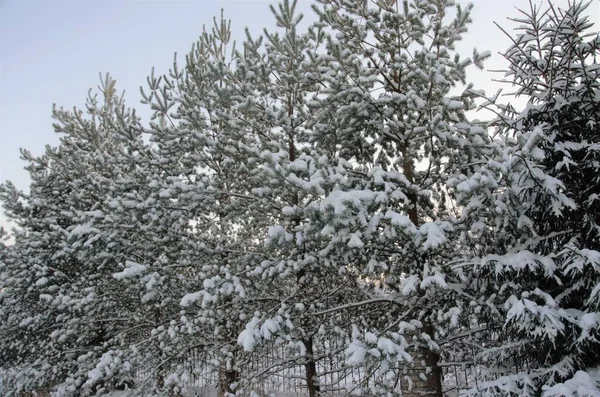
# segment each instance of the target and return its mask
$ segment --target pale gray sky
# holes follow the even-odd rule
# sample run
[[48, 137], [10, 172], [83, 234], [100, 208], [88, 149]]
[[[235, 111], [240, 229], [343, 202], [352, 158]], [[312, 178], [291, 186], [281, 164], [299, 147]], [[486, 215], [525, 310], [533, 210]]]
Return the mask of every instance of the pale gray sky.
[[[267, 0], [6, 0], [0, 0], [0, 182], [11, 179], [19, 188], [27, 190], [29, 181], [19, 156], [19, 148], [24, 147], [36, 154], [42, 153], [46, 144], [56, 144], [58, 139], [51, 126], [51, 108], [53, 103], [66, 107], [83, 105], [88, 88], [98, 86], [98, 72], [110, 72], [116, 79], [118, 88], [125, 91], [128, 103], [137, 108], [141, 116], [147, 113], [139, 102], [139, 88], [154, 65], [158, 73], [165, 73], [172, 63], [174, 51], [184, 56], [201, 32], [203, 24], [212, 25], [212, 18], [219, 15], [221, 7], [225, 10], [225, 17], [232, 19], [233, 38], [242, 41], [244, 27], [248, 26], [257, 35], [263, 26], [273, 26]], [[473, 23], [460, 48], [464, 55], [469, 55], [473, 48], [493, 51], [492, 59], [485, 64], [490, 69], [500, 69], [506, 66], [497, 52], [508, 47], [509, 41], [492, 22], [496, 21], [505, 26], [512, 26], [505, 18], [518, 15], [515, 7], [527, 8], [527, 0], [475, 0]], [[475, 72], [469, 77], [479, 87], [491, 92], [496, 90], [489, 73]], [[600, 19], [600, 2], [596, 0], [589, 11], [596, 24]], [[309, 15], [311, 0], [299, 0], [299, 9]], [[0, 225], [7, 223], [4, 215], [0, 213]], [[552, 1], [564, 5], [567, 1]]]

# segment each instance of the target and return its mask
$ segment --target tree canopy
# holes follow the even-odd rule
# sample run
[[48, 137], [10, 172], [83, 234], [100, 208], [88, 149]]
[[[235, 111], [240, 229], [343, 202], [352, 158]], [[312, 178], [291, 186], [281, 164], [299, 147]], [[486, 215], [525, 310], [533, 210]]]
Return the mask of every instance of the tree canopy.
[[[16, 227], [9, 245], [0, 230], [0, 368], [9, 397], [44, 391], [60, 397], [104, 395], [126, 388], [140, 396], [176, 396], [208, 373], [222, 395], [267, 395], [275, 382], [303, 381], [294, 387], [312, 397], [328, 394], [379, 396], [405, 395], [592, 396], [600, 395], [600, 209], [600, 75], [600, 38], [585, 14], [589, 3], [537, 6], [521, 11], [506, 57], [505, 79], [527, 103], [523, 110], [499, 103], [469, 82], [469, 71], [483, 67], [489, 52], [458, 53], [455, 46], [467, 34], [473, 5], [462, 6], [451, 0], [317, 0], [313, 6], [316, 21], [304, 28], [294, 0], [270, 6], [276, 27], [257, 36], [248, 31], [241, 45], [231, 41], [230, 23], [223, 15], [201, 34], [180, 67], [176, 59], [167, 75], [150, 74], [141, 105], [152, 109], [151, 121], [143, 122], [118, 93], [115, 80], [105, 75], [82, 109], [53, 108], [54, 128], [62, 140], [39, 156], [21, 151], [31, 178], [30, 193], [21, 192], [10, 182], [0, 185], [0, 201]], [[468, 368], [465, 385], [452, 382], [449, 368]], [[496, 117], [486, 122], [472, 119], [476, 108], [490, 109]]]

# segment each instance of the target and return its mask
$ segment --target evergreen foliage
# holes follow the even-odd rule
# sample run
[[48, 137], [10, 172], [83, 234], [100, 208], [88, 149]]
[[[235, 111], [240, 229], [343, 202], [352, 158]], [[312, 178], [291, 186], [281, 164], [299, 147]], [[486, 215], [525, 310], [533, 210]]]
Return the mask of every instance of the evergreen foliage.
[[[0, 373], [9, 396], [46, 391], [60, 397], [106, 395], [123, 387], [140, 396], [179, 396], [197, 375], [189, 365], [194, 356], [217, 375], [221, 395], [263, 393], [264, 380], [285, 369], [301, 366], [309, 397], [341, 391], [318, 374], [318, 363], [326, 357], [346, 356], [334, 374], [363, 373], [349, 383], [348, 393], [372, 396], [444, 395], [455, 392], [444, 377], [446, 365], [471, 366], [481, 379], [465, 395], [600, 396], [600, 256], [599, 237], [600, 39], [585, 14], [588, 3], [571, 3], [563, 10], [551, 4], [521, 12], [520, 27], [505, 55], [508, 65], [506, 79], [528, 103], [522, 111], [488, 98], [482, 106], [496, 113], [495, 121], [483, 123], [469, 117], [484, 94], [469, 83], [469, 71], [482, 66], [489, 53], [458, 54], [455, 46], [468, 32], [472, 8], [447, 0], [318, 0], [312, 7], [316, 21], [307, 25], [292, 0], [270, 7], [276, 27], [254, 37], [249, 31], [240, 46], [232, 42], [229, 22], [221, 15], [193, 46], [181, 68], [176, 59], [166, 76], [151, 75], [141, 93], [153, 116], [144, 124], [117, 93], [114, 79], [104, 76], [97, 95], [90, 94], [84, 110], [54, 108], [55, 130], [62, 135], [59, 145], [38, 156], [22, 151], [31, 178], [30, 193], [20, 192], [10, 181], [0, 186], [0, 199], [8, 217], [17, 224], [10, 244], [0, 229]], [[272, 349], [284, 354], [272, 361]]]
[[498, 380], [481, 385], [472, 393], [490, 395], [597, 395], [599, 382], [597, 367], [600, 348], [598, 341], [598, 290], [600, 283], [598, 261], [598, 214], [596, 199], [599, 184], [596, 174], [600, 83], [598, 74], [599, 36], [584, 13], [590, 3], [573, 3], [565, 11], [551, 5], [543, 9], [533, 5], [516, 20], [520, 28], [505, 56], [510, 66], [505, 76], [517, 89], [515, 95], [524, 97], [529, 101], [522, 111], [500, 106], [497, 120], [498, 132], [504, 139], [502, 157], [490, 161], [475, 178], [461, 182], [457, 187], [467, 223], [477, 230], [477, 256], [468, 262], [481, 286], [480, 292], [494, 308], [488, 324], [495, 324], [499, 331], [493, 348], [482, 351], [482, 357], [497, 373], [504, 374]]

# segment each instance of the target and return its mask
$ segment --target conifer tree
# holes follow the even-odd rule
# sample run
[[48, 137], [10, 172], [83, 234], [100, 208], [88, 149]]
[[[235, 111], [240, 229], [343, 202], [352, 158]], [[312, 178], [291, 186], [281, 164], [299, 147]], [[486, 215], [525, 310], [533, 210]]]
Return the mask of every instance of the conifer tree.
[[[265, 392], [263, 380], [283, 369], [301, 366], [309, 397], [342, 390], [367, 395], [444, 395], [443, 361], [473, 365], [489, 379], [468, 392], [475, 395], [598, 395], [599, 278], [597, 149], [599, 108], [598, 35], [585, 17], [586, 3], [572, 3], [566, 9], [533, 7], [516, 20], [524, 28], [505, 55], [509, 62], [508, 79], [529, 102], [524, 110], [487, 103], [498, 115], [495, 135], [466, 115], [481, 95], [466, 78], [471, 67], [481, 67], [488, 53], [462, 57], [455, 49], [471, 22], [471, 6], [462, 7], [451, 0], [320, 0], [312, 7], [319, 20], [304, 29], [294, 0], [270, 7], [277, 27], [258, 36], [248, 35], [238, 50], [232, 43], [229, 23], [221, 17], [211, 31], [204, 31], [180, 70], [176, 61], [167, 76], [149, 76], [143, 102], [152, 110], [152, 120], [144, 126], [116, 93], [113, 79], [103, 80], [100, 101], [91, 96], [85, 111], [54, 109], [57, 131], [65, 134], [58, 146], [37, 157], [23, 151], [32, 179], [31, 192], [25, 195], [8, 182], [0, 188], [0, 198], [9, 215], [19, 226], [13, 246], [0, 245], [0, 371], [8, 370], [12, 394], [51, 387], [60, 396], [103, 395], [130, 381], [135, 368], [143, 373], [136, 386], [138, 395], [175, 396], [196, 377], [191, 355], [216, 371], [221, 395]], [[348, 356], [328, 385], [318, 368], [324, 358], [342, 353]], [[365, 377], [343, 385], [342, 379], [358, 367]]]
[[[323, 66], [313, 73], [314, 79], [325, 86], [322, 97], [314, 102], [313, 111], [320, 116], [313, 125], [311, 138], [318, 149], [339, 159], [334, 184], [324, 187], [325, 193], [312, 220], [312, 229], [329, 238], [326, 248], [318, 254], [338, 270], [351, 269], [361, 278], [383, 279], [383, 291], [372, 291], [370, 300], [347, 302], [339, 308], [365, 308], [349, 311], [355, 318], [349, 361], [355, 365], [367, 365], [368, 371], [378, 376], [369, 380], [370, 392], [376, 394], [397, 391], [442, 395], [442, 372], [439, 363], [446, 343], [470, 325], [469, 309], [462, 290], [464, 279], [449, 266], [457, 251], [455, 216], [447, 191], [448, 181], [474, 172], [477, 164], [489, 149], [486, 130], [466, 118], [465, 111], [473, 108], [476, 94], [466, 80], [466, 69], [473, 64], [479, 66], [488, 55], [474, 52], [472, 58], [462, 58], [454, 52], [454, 46], [466, 32], [470, 19], [470, 6], [464, 9], [450, 1], [383, 2], [343, 1], [320, 1], [321, 7], [315, 7], [322, 25], [331, 30]], [[362, 315], [366, 309], [376, 315], [368, 320]]]
[[479, 356], [498, 380], [480, 384], [471, 393], [479, 395], [505, 395], [510, 394], [555, 396], [596, 395], [600, 394], [598, 328], [598, 295], [600, 280], [598, 261], [597, 158], [600, 80], [598, 74], [599, 37], [585, 13], [590, 3], [575, 2], [562, 9], [551, 4], [542, 8], [530, 3], [530, 9], [521, 11], [518, 34], [511, 38], [513, 44], [504, 54], [510, 65], [505, 76], [517, 88], [516, 95], [527, 99], [527, 106], [520, 112], [509, 106], [491, 106], [499, 116], [496, 120], [499, 136], [503, 138], [503, 153], [490, 161], [479, 174], [455, 186], [464, 209], [463, 216], [478, 242], [471, 251], [476, 256], [462, 265], [473, 270], [490, 309], [487, 324], [498, 329]]
[[[8, 216], [20, 227], [14, 235], [15, 243], [9, 250], [10, 255], [4, 264], [2, 307], [2, 365], [16, 373], [9, 386], [12, 393], [53, 388], [59, 393], [70, 395], [88, 387], [92, 390], [103, 387], [102, 377], [88, 376], [102, 356], [114, 375], [116, 383], [125, 382], [130, 376], [128, 364], [118, 359], [119, 332], [128, 322], [114, 323], [116, 317], [126, 318], [134, 304], [118, 290], [117, 285], [101, 274], [107, 269], [116, 268], [115, 259], [106, 256], [100, 261], [91, 261], [88, 254], [82, 255], [82, 247], [93, 251], [94, 239], [89, 237], [94, 228], [80, 222], [81, 217], [104, 217], [98, 206], [115, 176], [128, 170], [115, 168], [110, 160], [113, 152], [120, 150], [120, 141], [114, 132], [117, 125], [124, 130], [138, 121], [134, 112], [125, 108], [123, 100], [116, 95], [114, 80], [107, 75], [100, 88], [101, 100], [90, 93], [85, 110], [68, 111], [54, 107], [55, 131], [64, 134], [57, 148], [47, 147], [43, 155], [36, 157], [26, 151], [22, 151], [32, 181], [28, 195], [19, 191], [9, 182], [1, 186], [0, 195]], [[81, 242], [79, 248], [71, 243], [74, 239]]]
[[[297, 29], [303, 17], [295, 12], [296, 2], [287, 1], [271, 9], [282, 33], [265, 31], [264, 37], [254, 38], [248, 33], [242, 49], [234, 53], [231, 66], [226, 67], [223, 54], [210, 54], [211, 45], [220, 48], [208, 39], [198, 46], [188, 60], [188, 80], [184, 82], [178, 113], [185, 126], [193, 130], [203, 151], [200, 158], [219, 194], [217, 203], [220, 209], [212, 210], [221, 218], [219, 228], [226, 227], [223, 234], [235, 250], [223, 251], [226, 265], [216, 269], [211, 282], [204, 282], [204, 288], [193, 292], [199, 298], [199, 316], [229, 316], [226, 320], [233, 332], [222, 336], [233, 337], [232, 355], [244, 356], [235, 343], [248, 320], [236, 321], [234, 313], [239, 313], [242, 320], [259, 313], [253, 324], [276, 313], [275, 321], [270, 320], [255, 340], [250, 329], [241, 340], [245, 349], [249, 350], [262, 339], [271, 339], [282, 335], [295, 359], [286, 359], [288, 364], [306, 358], [298, 355], [320, 327], [312, 320], [304, 319], [302, 325], [291, 322], [287, 307], [300, 307], [302, 299], [306, 304], [319, 297], [318, 290], [309, 291], [315, 284], [326, 285], [329, 281], [307, 271], [297, 257], [309, 256], [306, 251], [308, 243], [302, 239], [302, 205], [311, 200], [310, 195], [297, 177], [297, 173], [306, 173], [309, 161], [313, 173], [315, 168], [305, 130], [309, 116], [306, 100], [315, 91], [315, 84], [303, 78], [316, 56], [317, 49], [324, 36], [319, 30], [302, 34]], [[280, 239], [285, 227], [296, 228], [294, 242], [291, 246], [262, 245], [266, 237]], [[243, 287], [235, 286], [235, 298], [223, 293], [223, 286], [229, 282], [222, 272], [234, 272], [242, 275]], [[287, 277], [278, 277], [275, 271], [268, 272], [272, 263], [280, 264]], [[237, 382], [246, 382], [245, 387], [252, 387], [257, 374], [248, 374], [245, 379], [237, 378]], [[233, 253], [245, 250], [254, 254], [245, 258]], [[237, 377], [239, 361], [233, 364], [232, 379]], [[285, 335], [284, 329], [292, 326], [296, 331]], [[314, 362], [307, 364], [308, 372], [314, 372]], [[224, 34], [218, 33], [212, 39], [221, 39]], [[213, 78], [207, 85], [206, 75]], [[207, 54], [198, 53], [204, 47]], [[211, 321], [226, 321], [222, 317]]]
[[[469, 315], [459, 316], [465, 305], [460, 274], [453, 274], [448, 262], [453, 258], [454, 218], [444, 186], [452, 178], [470, 174], [487, 149], [485, 129], [468, 121], [463, 112], [473, 107], [472, 86], [453, 97], [449, 90], [465, 82], [465, 68], [474, 61], [479, 67], [486, 56], [475, 52], [472, 60], [449, 55], [470, 21], [468, 9], [457, 8], [457, 17], [447, 22], [445, 16], [454, 3], [414, 2], [402, 9], [380, 1], [373, 9], [362, 2], [325, 2], [317, 11], [321, 20], [303, 35], [296, 34], [300, 17], [294, 13], [294, 2], [285, 2], [274, 12], [278, 25], [286, 31], [281, 35], [267, 32], [263, 53], [260, 39], [248, 38], [229, 73], [219, 85], [192, 98], [191, 89], [179, 96], [188, 101], [176, 114], [186, 109], [188, 122], [207, 144], [211, 156], [239, 166], [228, 169], [226, 199], [244, 205], [240, 218], [231, 217], [237, 226], [252, 219], [252, 235], [268, 237], [266, 249], [245, 264], [253, 288], [245, 288], [243, 301], [258, 300], [264, 302], [238, 340], [248, 350], [274, 337], [290, 346], [298, 346], [301, 360], [306, 363], [307, 384], [312, 395], [320, 392], [310, 344], [327, 329], [336, 330], [340, 339], [355, 337], [350, 363], [365, 365], [359, 358], [363, 343], [374, 343], [385, 359], [374, 356], [369, 370], [385, 379], [390, 371], [400, 378], [401, 367], [416, 358], [414, 380], [425, 371], [427, 381], [416, 390], [441, 395], [440, 347], [435, 340], [447, 338], [470, 324]], [[201, 305], [199, 315], [223, 315], [205, 306], [224, 302], [215, 296], [212, 281], [194, 295]], [[378, 278], [384, 275], [386, 292], [373, 292], [360, 278]], [[400, 384], [387, 381], [375, 382], [371, 392], [381, 393]], [[223, 77], [224, 63], [215, 62], [206, 69]], [[365, 49], [362, 39], [373, 34], [376, 51]], [[369, 306], [369, 315], [347, 308]], [[212, 177], [225, 175], [222, 168], [213, 167]], [[332, 312], [344, 313], [349, 320], [331, 317]], [[216, 98], [211, 107], [203, 105], [205, 98]], [[200, 131], [215, 129], [209, 139]], [[335, 39], [326, 33], [327, 27], [338, 34]], [[424, 170], [416, 169], [418, 161], [427, 164]], [[194, 76], [196, 82], [206, 82], [202, 75]], [[325, 55], [318, 51], [326, 43]], [[324, 324], [324, 314], [332, 319]]]

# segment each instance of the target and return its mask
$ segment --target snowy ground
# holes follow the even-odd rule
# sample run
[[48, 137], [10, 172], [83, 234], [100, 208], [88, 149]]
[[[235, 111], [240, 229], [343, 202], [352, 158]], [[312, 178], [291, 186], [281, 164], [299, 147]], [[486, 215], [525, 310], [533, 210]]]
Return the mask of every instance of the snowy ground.
[[[184, 389], [183, 394], [182, 392], [183, 397], [217, 397], [218, 393], [216, 388], [212, 387], [205, 387], [203, 388], [197, 387], [193, 388], [188, 388]], [[110, 394], [110, 397], [127, 397], [129, 392], [125, 391], [117, 391]]]
[[[217, 389], [213, 387], [205, 387], [201, 388], [197, 387], [195, 388], [190, 388], [184, 391], [182, 394], [183, 397], [217, 397], [218, 393]], [[296, 397], [303, 396], [306, 395], [302, 393], [286, 392], [277, 392], [277, 396], [282, 397]], [[118, 391], [113, 393], [108, 397], [128, 397], [128, 392], [124, 391]]]

